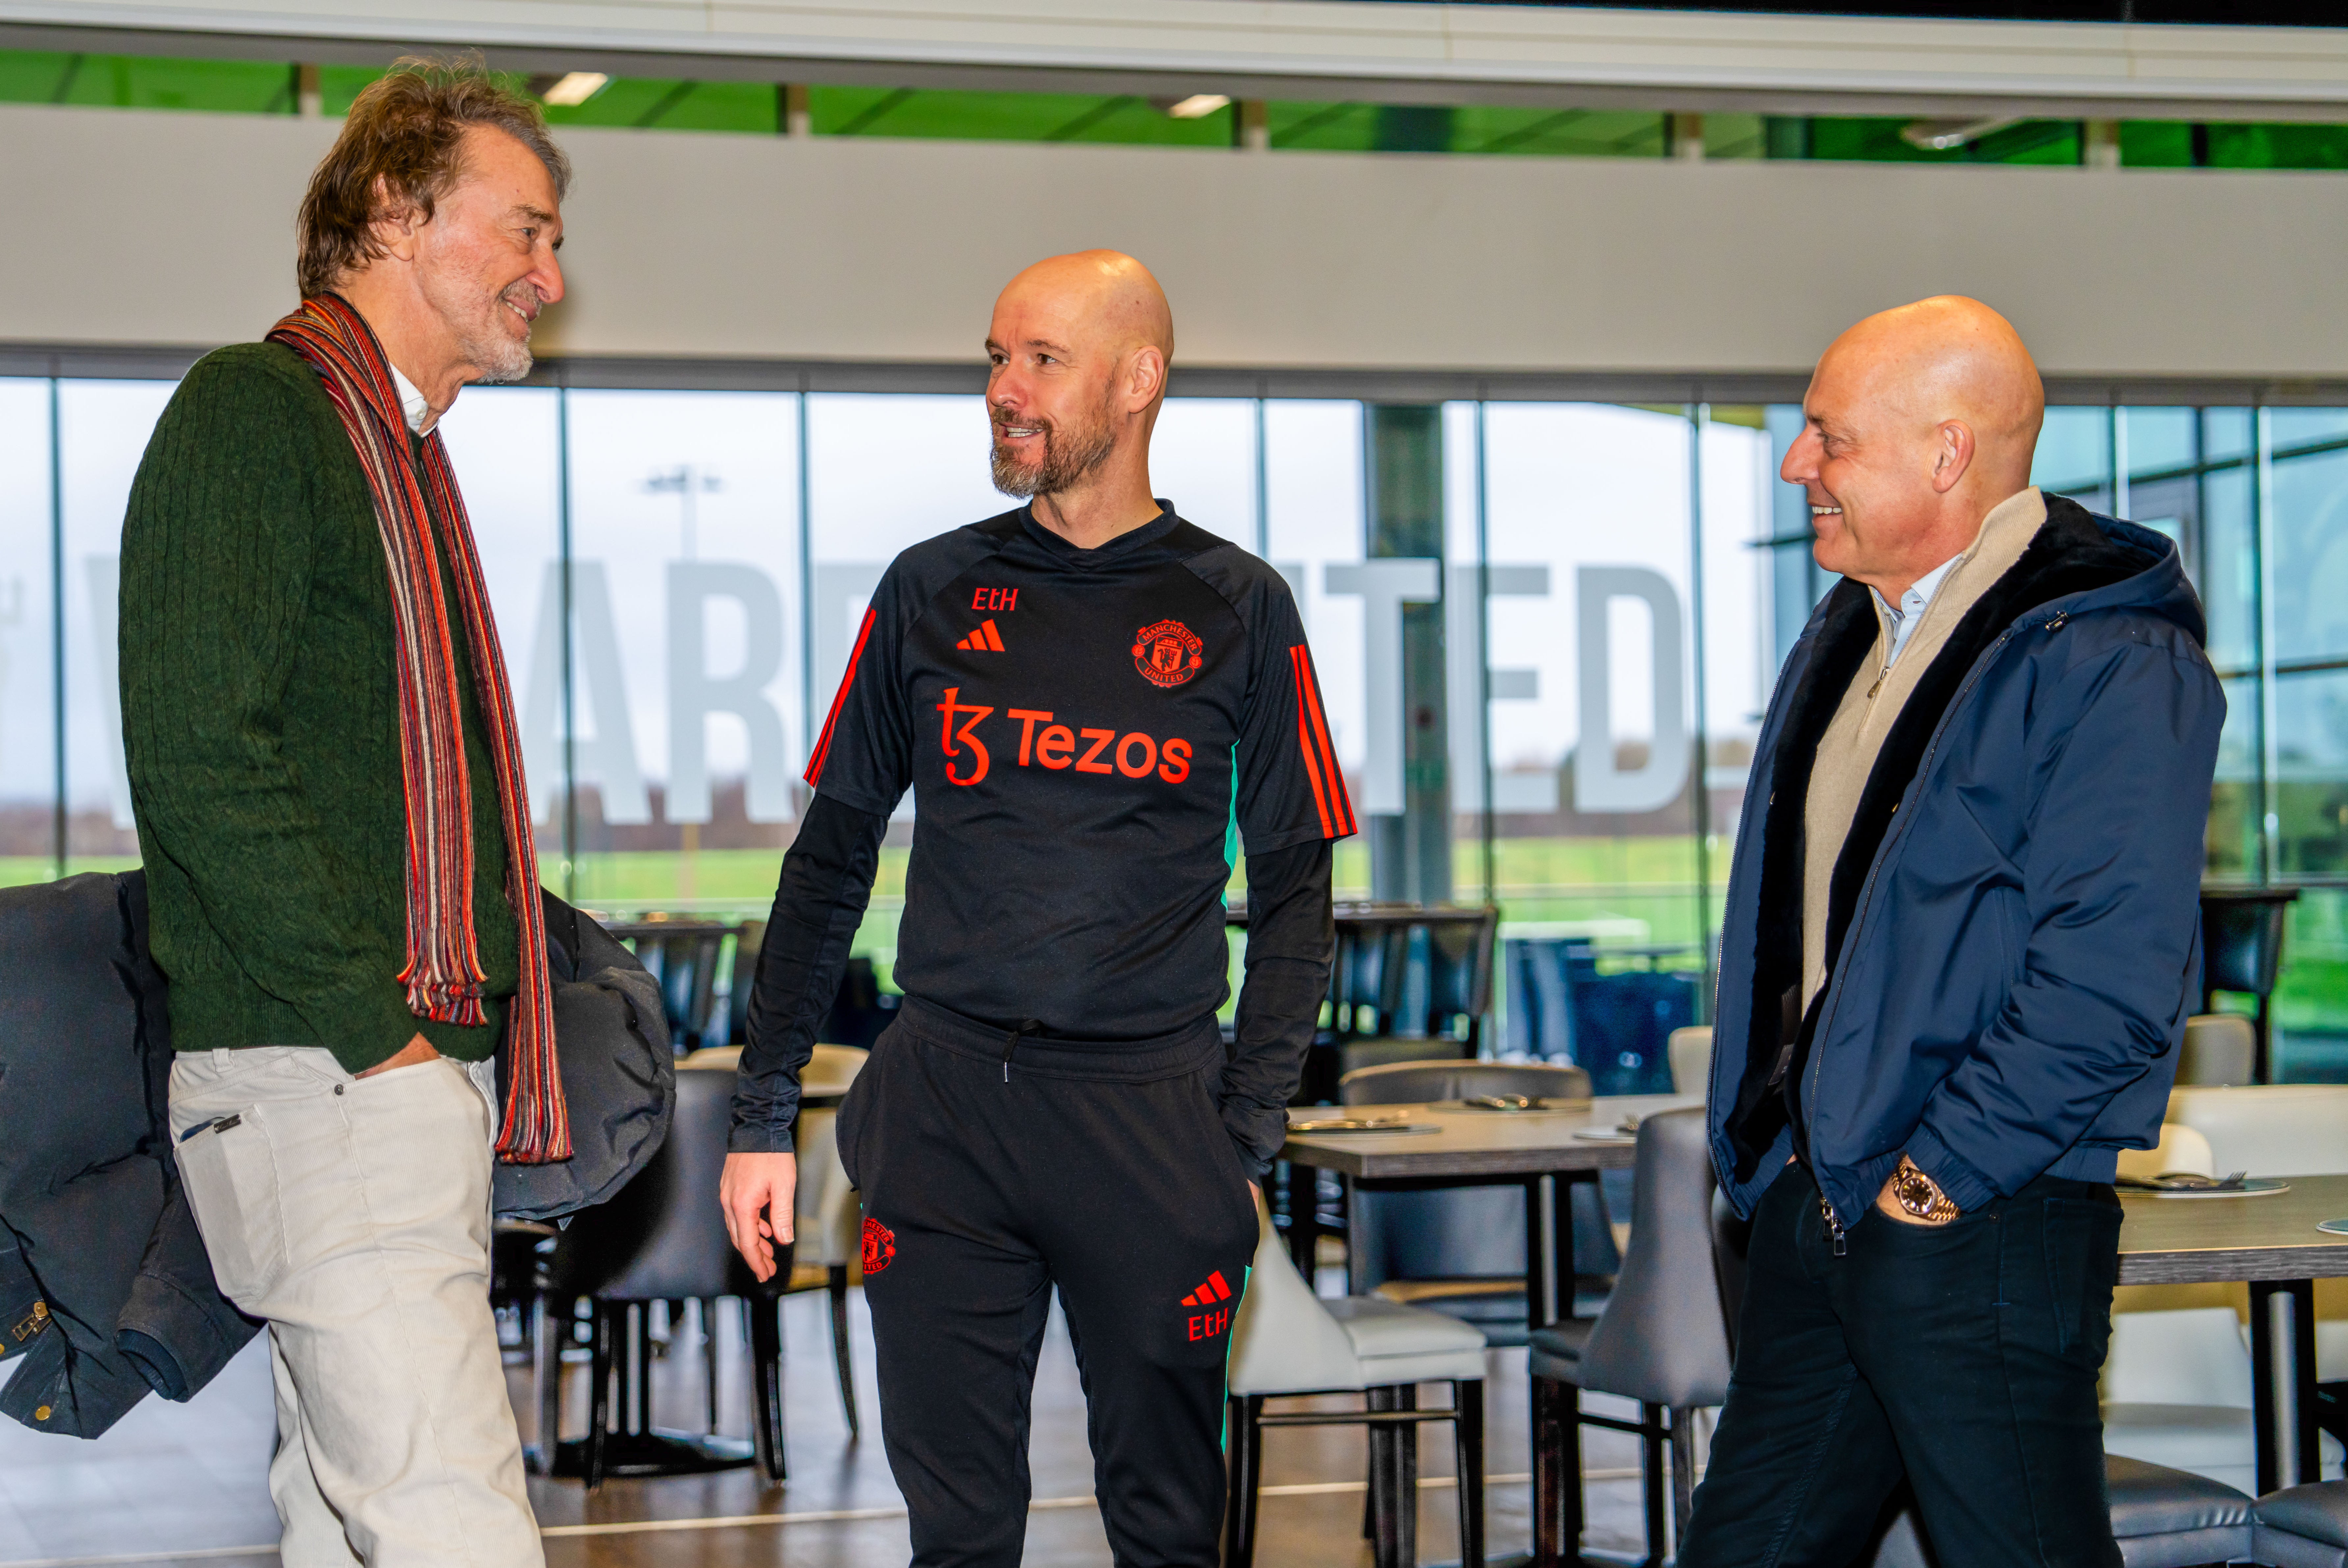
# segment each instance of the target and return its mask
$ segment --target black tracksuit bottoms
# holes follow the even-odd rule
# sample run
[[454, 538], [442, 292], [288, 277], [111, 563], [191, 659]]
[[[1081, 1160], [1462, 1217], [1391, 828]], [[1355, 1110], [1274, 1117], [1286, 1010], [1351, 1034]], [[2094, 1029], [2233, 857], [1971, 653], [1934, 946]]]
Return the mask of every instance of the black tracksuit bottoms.
[[1159, 1040], [1099, 1044], [1011, 1037], [910, 997], [861, 1072], [840, 1113], [839, 1151], [864, 1204], [864, 1284], [874, 1324], [884, 1438], [893, 1474], [908, 1503], [915, 1568], [1017, 1564], [1031, 1493], [1028, 1457], [1033, 1379], [1053, 1287], [1059, 1291], [1086, 1393], [1097, 1498], [1117, 1568], [1214, 1568], [1226, 1491], [1223, 1430], [1230, 1332], [1259, 1235], [1253, 1200], [1217, 1102], [1224, 1059], [1214, 1020]]

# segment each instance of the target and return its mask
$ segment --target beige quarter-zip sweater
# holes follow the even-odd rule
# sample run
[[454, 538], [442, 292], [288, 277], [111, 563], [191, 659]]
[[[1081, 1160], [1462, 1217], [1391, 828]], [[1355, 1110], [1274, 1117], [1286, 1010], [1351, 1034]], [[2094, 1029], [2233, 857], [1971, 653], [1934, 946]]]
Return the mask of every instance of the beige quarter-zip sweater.
[[1819, 743], [1807, 799], [1803, 908], [1804, 1010], [1826, 983], [1826, 943], [1832, 876], [1884, 739], [1924, 672], [1944, 646], [1950, 634], [1986, 590], [2016, 563], [2046, 518], [2043, 494], [2034, 487], [2007, 498], [1989, 513], [1972, 544], [1950, 566], [1893, 661], [1894, 629], [1877, 596], [1879, 635], [1871, 658], [1860, 666]]

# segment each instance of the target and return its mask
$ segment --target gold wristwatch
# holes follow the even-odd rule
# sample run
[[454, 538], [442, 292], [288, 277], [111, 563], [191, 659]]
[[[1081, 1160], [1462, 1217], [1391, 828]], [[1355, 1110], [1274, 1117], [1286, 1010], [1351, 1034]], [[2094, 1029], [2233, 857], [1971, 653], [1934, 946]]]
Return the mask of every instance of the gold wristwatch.
[[1917, 1219], [1931, 1224], [1942, 1224], [1959, 1217], [1961, 1211], [1931, 1177], [1921, 1170], [1903, 1153], [1890, 1183], [1892, 1195], [1906, 1213]]

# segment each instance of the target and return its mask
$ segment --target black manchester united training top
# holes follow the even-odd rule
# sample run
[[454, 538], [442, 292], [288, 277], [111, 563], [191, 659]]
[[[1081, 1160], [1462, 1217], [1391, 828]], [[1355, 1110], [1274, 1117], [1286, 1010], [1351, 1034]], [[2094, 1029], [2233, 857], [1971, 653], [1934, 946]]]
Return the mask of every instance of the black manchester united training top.
[[863, 812], [887, 815], [911, 786], [917, 814], [894, 978], [902, 990], [986, 1023], [1097, 1041], [1166, 1035], [1215, 1011], [1228, 994], [1222, 897], [1240, 843], [1251, 856], [1355, 831], [1300, 619], [1285, 581], [1262, 560], [1163, 508], [1157, 519], [1096, 549], [1079, 549], [1035, 523], [1025, 507], [931, 539], [901, 554], [878, 587], [805, 776], [817, 792]]

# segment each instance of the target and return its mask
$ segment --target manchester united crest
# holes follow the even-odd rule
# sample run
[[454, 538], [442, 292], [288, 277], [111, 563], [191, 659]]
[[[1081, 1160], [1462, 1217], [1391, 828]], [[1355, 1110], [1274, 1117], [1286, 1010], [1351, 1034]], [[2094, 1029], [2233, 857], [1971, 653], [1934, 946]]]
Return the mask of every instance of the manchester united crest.
[[1203, 664], [1203, 641], [1178, 620], [1165, 620], [1141, 629], [1135, 635], [1131, 651], [1137, 670], [1146, 679], [1160, 688], [1172, 688], [1189, 682]]
[[869, 1276], [884, 1271], [893, 1260], [896, 1254], [895, 1238], [892, 1231], [875, 1218], [868, 1216], [863, 1223], [861, 1272]]

